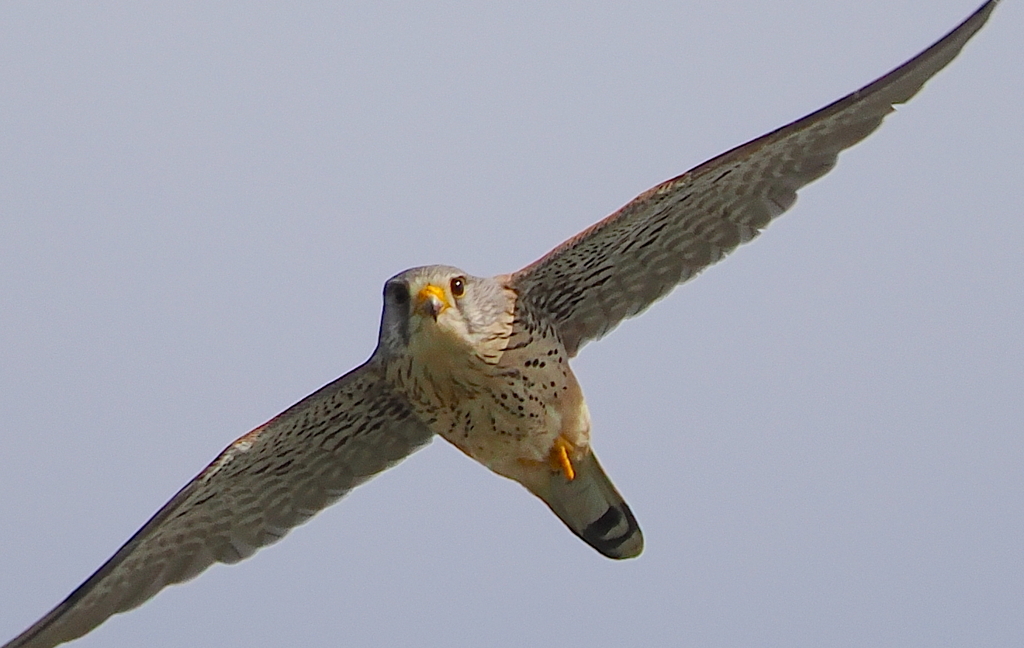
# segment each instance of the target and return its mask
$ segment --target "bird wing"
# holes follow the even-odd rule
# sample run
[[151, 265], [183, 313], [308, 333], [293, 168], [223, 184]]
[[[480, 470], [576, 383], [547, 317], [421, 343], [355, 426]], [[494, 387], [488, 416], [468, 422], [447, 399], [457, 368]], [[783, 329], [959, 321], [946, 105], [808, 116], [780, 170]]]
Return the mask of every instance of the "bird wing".
[[550, 316], [571, 357], [588, 341], [602, 337], [624, 319], [638, 314], [659, 298], [754, 237], [775, 218], [794, 204], [797, 190], [828, 172], [835, 164], [839, 153], [872, 133], [896, 104], [907, 102], [935, 74], [949, 63], [986, 21], [999, 0], [990, 0], [950, 33], [917, 56], [867, 86], [803, 118], [731, 150], [645, 192], [613, 214], [555, 248], [544, 257], [508, 277], [511, 285], [530, 309]]
[[253, 554], [257, 549], [281, 539], [291, 528], [302, 523], [364, 481], [391, 466], [430, 440], [432, 434], [409, 408], [405, 400], [387, 385], [381, 367], [372, 360], [324, 387], [231, 444], [211, 464], [181, 490], [89, 578], [54, 609], [2, 648], [48, 648], [84, 635], [111, 616], [140, 605], [166, 586], [192, 579], [215, 562], [235, 563]]

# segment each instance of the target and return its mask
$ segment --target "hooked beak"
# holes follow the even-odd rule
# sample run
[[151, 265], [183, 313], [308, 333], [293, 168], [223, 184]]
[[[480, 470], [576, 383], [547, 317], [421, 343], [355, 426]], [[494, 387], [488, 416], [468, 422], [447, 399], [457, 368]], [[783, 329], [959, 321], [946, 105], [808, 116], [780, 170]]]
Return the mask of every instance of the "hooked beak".
[[435, 322], [440, 313], [450, 306], [444, 291], [436, 285], [429, 284], [420, 291], [417, 296], [416, 310], [425, 315], [429, 315]]

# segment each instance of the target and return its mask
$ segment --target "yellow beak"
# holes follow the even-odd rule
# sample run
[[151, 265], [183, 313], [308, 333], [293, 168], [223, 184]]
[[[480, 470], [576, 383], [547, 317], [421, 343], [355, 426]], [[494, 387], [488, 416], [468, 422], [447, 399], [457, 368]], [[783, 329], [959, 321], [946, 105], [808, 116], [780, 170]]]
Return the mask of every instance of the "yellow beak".
[[431, 316], [435, 321], [440, 313], [450, 306], [443, 289], [433, 284], [428, 284], [417, 295], [417, 300], [416, 309], [424, 314]]

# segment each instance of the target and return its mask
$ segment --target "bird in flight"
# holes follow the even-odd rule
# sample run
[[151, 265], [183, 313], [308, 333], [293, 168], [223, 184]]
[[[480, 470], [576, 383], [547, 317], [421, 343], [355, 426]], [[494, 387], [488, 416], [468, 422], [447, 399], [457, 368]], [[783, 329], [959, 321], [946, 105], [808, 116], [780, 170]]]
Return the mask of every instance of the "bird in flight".
[[999, 0], [989, 0], [954, 30], [926, 50], [879, 79], [816, 112], [725, 153], [647, 191], [617, 211], [517, 272], [483, 279], [446, 265], [408, 269], [385, 282], [378, 346], [366, 362], [235, 441], [166, 504], [102, 566], [59, 605], [2, 648], [47, 648], [81, 637], [113, 615], [137, 607], [166, 586], [192, 579], [215, 562], [235, 563], [274, 542], [361, 483], [403, 459], [437, 434], [494, 472], [519, 482], [548, 506], [572, 532], [603, 555], [617, 559], [637, 557], [644, 542], [634, 515], [601, 467], [591, 447], [591, 422], [583, 393], [568, 363], [584, 347], [745, 243], [796, 202], [796, 191], [831, 170], [839, 153], [872, 133], [896, 104], [908, 101], [930, 78], [949, 63], [984, 24]]

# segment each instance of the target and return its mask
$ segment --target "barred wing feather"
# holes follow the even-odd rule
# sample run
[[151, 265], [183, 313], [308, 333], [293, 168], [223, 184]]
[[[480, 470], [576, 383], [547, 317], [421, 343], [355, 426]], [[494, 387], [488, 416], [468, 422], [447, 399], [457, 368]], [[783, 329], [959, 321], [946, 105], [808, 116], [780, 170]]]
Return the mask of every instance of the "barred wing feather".
[[645, 192], [614, 213], [511, 276], [512, 284], [530, 307], [551, 316], [569, 354], [574, 356], [587, 341], [602, 337], [624, 319], [636, 315], [677, 286], [718, 261], [742, 243], [750, 241], [775, 218], [794, 204], [797, 190], [828, 172], [835, 165], [838, 154], [871, 134], [896, 104], [907, 102], [934, 75], [948, 64], [987, 20], [998, 0], [990, 0], [954, 30], [911, 60], [859, 90], [795, 122], [731, 150]]
[[252, 555], [259, 548], [271, 544], [364, 481], [391, 466], [430, 440], [431, 433], [384, 380], [382, 369], [372, 360], [314, 393], [265, 424], [236, 440], [150, 519], [116, 554], [52, 611], [2, 648], [48, 648], [84, 635], [111, 616], [137, 607], [167, 586], [194, 578], [215, 562], [234, 563]]

